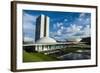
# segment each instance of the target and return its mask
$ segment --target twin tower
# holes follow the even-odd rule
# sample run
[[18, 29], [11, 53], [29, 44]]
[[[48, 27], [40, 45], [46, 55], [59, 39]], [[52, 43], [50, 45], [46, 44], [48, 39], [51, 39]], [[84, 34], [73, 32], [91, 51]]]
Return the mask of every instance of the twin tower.
[[36, 21], [36, 25], [35, 38], [35, 42], [37, 42], [37, 41], [41, 43], [47, 43], [45, 42], [50, 43], [55, 42], [55, 40], [49, 37], [49, 30], [50, 18], [49, 17], [42, 14], [42, 15], [39, 16]]

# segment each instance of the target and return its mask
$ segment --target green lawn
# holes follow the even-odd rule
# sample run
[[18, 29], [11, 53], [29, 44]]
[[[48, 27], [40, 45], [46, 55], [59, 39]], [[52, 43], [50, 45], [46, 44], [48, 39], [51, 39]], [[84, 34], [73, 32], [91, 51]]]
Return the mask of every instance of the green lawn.
[[[53, 55], [46, 55], [42, 53], [35, 52], [29, 53], [24, 50], [23, 53], [23, 62], [33, 62], [46, 61], [56, 61], [60, 59], [57, 59], [55, 55], [51, 54]], [[62, 52], [67, 54], [71, 52], [77, 52], [77, 50], [90, 50], [90, 48], [91, 50], [90, 45], [72, 45], [70, 46], [66, 47], [68, 48], [61, 49]]]
[[25, 51], [23, 53], [23, 62], [33, 62], [46, 61], [52, 61], [57, 60], [57, 58], [46, 55], [45, 55], [41, 53], [29, 53]]

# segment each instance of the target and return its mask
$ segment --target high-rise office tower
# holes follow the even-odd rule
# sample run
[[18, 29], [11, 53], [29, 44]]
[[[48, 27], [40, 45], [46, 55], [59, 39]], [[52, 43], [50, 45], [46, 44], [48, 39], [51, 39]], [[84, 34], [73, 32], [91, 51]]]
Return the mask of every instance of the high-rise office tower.
[[36, 34], [35, 39], [36, 41], [43, 37], [49, 37], [49, 17], [47, 16], [41, 15], [37, 18], [36, 23], [36, 31], [35, 36]]
[[49, 28], [50, 18], [49, 17], [42, 14], [42, 15], [39, 16], [36, 21], [36, 27], [35, 40], [36, 42], [39, 41], [43, 43], [47, 42], [48, 43], [55, 42], [55, 40], [49, 37]]

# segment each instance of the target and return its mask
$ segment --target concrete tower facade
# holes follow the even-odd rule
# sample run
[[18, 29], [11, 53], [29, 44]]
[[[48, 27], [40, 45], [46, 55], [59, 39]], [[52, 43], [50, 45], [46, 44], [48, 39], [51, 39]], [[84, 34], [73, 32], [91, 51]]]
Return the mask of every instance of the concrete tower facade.
[[35, 40], [36, 41], [43, 37], [49, 37], [49, 21], [50, 23], [49, 17], [44, 15], [41, 15], [37, 18], [36, 23], [36, 27]]

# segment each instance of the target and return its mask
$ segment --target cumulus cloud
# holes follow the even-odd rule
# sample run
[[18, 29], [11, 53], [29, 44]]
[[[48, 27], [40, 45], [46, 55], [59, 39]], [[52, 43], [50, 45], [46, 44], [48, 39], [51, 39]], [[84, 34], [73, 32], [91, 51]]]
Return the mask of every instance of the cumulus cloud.
[[74, 24], [71, 24], [70, 26], [66, 28], [66, 31], [71, 33], [72, 32], [77, 32], [81, 30], [82, 28], [82, 26]]
[[54, 25], [55, 29], [58, 29], [54, 32], [51, 32], [53, 33], [49, 35], [53, 35], [51, 36], [57, 40], [61, 40], [59, 41], [64, 40], [70, 38], [77, 38], [90, 37], [91, 33], [90, 31], [91, 29], [90, 25], [91, 27], [90, 23], [91, 25], [91, 20], [89, 16], [87, 17], [85, 13], [81, 13], [78, 18], [77, 17], [74, 21], [73, 19], [73, 23], [72, 21], [71, 24], [70, 24], [66, 26], [65, 27], [66, 23], [64, 22], [62, 22], [58, 23], [58, 22]]
[[57, 35], [62, 35], [62, 30], [58, 30], [57, 33]]
[[25, 13], [23, 15], [23, 27], [24, 29], [28, 29], [32, 30], [33, 29], [34, 31], [35, 27], [34, 24], [35, 24], [37, 16], [33, 16], [29, 14]]
[[52, 32], [51, 36], [53, 33], [53, 36], [52, 37], [58, 40], [64, 40], [70, 38], [78, 38], [89, 37], [91, 33], [90, 34], [91, 27], [90, 29], [90, 25], [82, 26], [76, 24], [72, 24], [68, 27], [65, 27], [63, 26], [55, 32], [54, 33]]
[[[28, 38], [34, 39], [35, 35], [35, 28], [36, 20], [37, 16], [34, 16], [24, 12], [23, 15], [23, 27], [24, 37], [25, 39], [23, 40], [27, 41], [25, 40]], [[26, 38], [26, 37], [27, 37], [27, 38]]]
[[58, 28], [63, 28], [62, 25], [63, 27], [63, 22], [57, 22], [53, 24], [53, 30], [60, 29]]
[[24, 12], [23, 16], [23, 20], [27, 22], [36, 22], [36, 20], [37, 16], [32, 15]]
[[91, 30], [90, 25], [86, 25], [84, 29], [83, 30], [83, 37], [89, 37], [91, 34]]
[[91, 21], [91, 17], [90, 19], [91, 15], [88, 15], [84, 13], [81, 13], [78, 18], [73, 22], [80, 25], [86, 25], [90, 24]]
[[79, 18], [81, 18], [85, 16], [85, 13], [81, 13], [79, 16]]
[[57, 22], [56, 25], [57, 28], [61, 27], [63, 24], [62, 22]]
[[[78, 37], [82, 38], [85, 37], [89, 37], [91, 33], [90, 30], [91, 30], [90, 25], [82, 26], [74, 25], [73, 24], [74, 28], [70, 27], [67, 28], [70, 28], [70, 33], [65, 33], [68, 35], [72, 37]], [[76, 27], [76, 31], [75, 29]], [[68, 31], [67, 30], [67, 32], [68, 32]]]
[[69, 19], [64, 19], [64, 22], [67, 22], [68, 20]]
[[24, 37], [24, 42], [33, 42], [35, 40], [32, 38], [28, 37]]

